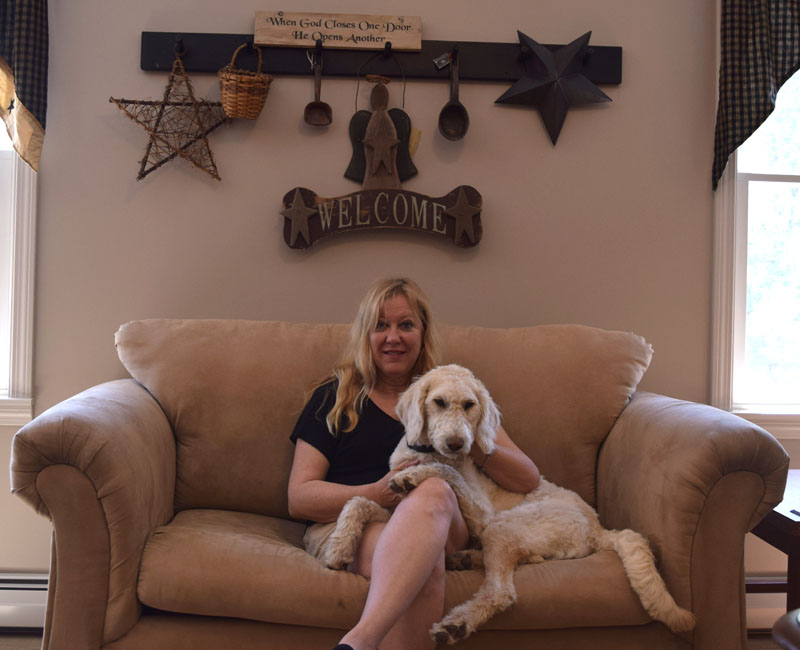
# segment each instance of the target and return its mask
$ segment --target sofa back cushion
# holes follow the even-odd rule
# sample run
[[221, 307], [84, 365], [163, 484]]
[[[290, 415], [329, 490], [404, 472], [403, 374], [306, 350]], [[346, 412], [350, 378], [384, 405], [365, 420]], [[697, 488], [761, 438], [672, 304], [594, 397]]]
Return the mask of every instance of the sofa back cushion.
[[[128, 372], [157, 399], [174, 428], [177, 452], [175, 509], [217, 508], [288, 517], [286, 490], [294, 447], [288, 439], [309, 388], [328, 374], [343, 346], [349, 329], [348, 325], [218, 320], [145, 320], [124, 324], [116, 334], [117, 351]], [[598, 450], [649, 364], [652, 349], [640, 336], [571, 325], [507, 329], [443, 326], [444, 362], [462, 363], [484, 381], [503, 413], [503, 423], [513, 440], [535, 460], [548, 479], [575, 490], [591, 504], [595, 504], [595, 467]]]

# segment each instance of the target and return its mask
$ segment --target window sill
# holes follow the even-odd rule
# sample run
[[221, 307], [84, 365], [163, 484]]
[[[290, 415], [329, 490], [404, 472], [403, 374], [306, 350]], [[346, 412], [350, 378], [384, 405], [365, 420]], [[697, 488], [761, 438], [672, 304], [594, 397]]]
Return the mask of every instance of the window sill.
[[31, 421], [33, 413], [33, 400], [28, 398], [11, 398], [0, 396], [0, 426], [22, 426]]
[[735, 408], [732, 412], [739, 416], [764, 428], [779, 440], [800, 440], [800, 414], [795, 413], [777, 412], [767, 412], [748, 409]]

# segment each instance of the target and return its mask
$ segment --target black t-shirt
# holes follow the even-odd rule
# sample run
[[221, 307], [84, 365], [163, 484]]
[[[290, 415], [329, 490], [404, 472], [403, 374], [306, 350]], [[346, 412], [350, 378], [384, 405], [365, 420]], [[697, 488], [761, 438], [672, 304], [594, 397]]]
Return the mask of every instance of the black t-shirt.
[[367, 397], [356, 427], [350, 432], [341, 431], [334, 437], [328, 430], [325, 418], [335, 403], [337, 381], [331, 381], [316, 389], [299, 417], [291, 436], [292, 443], [299, 438], [312, 445], [324, 455], [330, 464], [326, 481], [349, 485], [361, 485], [377, 481], [389, 471], [389, 458], [404, 434], [404, 426], [383, 411]]

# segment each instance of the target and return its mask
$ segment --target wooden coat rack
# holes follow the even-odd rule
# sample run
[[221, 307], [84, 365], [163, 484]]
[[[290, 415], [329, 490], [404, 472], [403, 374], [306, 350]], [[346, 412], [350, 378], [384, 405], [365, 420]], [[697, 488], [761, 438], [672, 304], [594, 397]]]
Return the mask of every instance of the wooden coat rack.
[[[456, 44], [459, 48], [459, 76], [461, 80], [515, 82], [525, 71], [524, 64], [525, 52], [518, 43], [467, 42], [423, 40], [421, 51], [390, 51], [391, 55], [374, 57], [381, 50], [357, 50], [325, 49], [324, 72], [325, 77], [354, 77], [368, 73], [398, 78], [431, 79], [448, 80], [449, 74], [448, 68], [438, 69], [432, 61], [443, 54], [451, 51]], [[141, 32], [141, 69], [148, 71], [170, 71], [174, 60], [176, 46], [183, 46], [182, 61], [187, 72], [216, 72], [230, 62], [231, 56], [239, 45], [253, 42], [253, 34], [230, 34], [155, 32]], [[615, 46], [590, 46], [581, 73], [595, 84], [621, 84], [622, 48]], [[279, 75], [313, 75], [306, 48], [274, 47], [261, 46], [263, 57], [263, 72]], [[237, 66], [245, 68], [250, 66], [255, 70], [256, 56], [249, 48], [237, 58]], [[545, 45], [552, 50], [558, 50], [562, 45]], [[365, 65], [370, 58], [375, 59]]]

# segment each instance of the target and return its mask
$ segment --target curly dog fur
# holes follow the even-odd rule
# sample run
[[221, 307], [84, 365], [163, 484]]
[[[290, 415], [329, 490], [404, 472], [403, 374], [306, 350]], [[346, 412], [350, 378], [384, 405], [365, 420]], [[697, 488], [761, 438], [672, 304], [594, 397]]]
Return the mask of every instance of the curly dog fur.
[[[513, 578], [516, 565], [552, 560], [584, 557], [600, 550], [613, 550], [619, 555], [629, 581], [649, 615], [677, 632], [694, 628], [695, 616], [675, 603], [656, 568], [654, 558], [645, 537], [631, 530], [612, 531], [602, 528], [596, 512], [575, 493], [542, 479], [539, 488], [525, 495], [506, 491], [475, 467], [468, 455], [473, 443], [486, 453], [492, 453], [501, 415], [484, 385], [468, 370], [454, 364], [433, 369], [414, 382], [401, 397], [396, 410], [407, 431], [389, 461], [392, 468], [409, 459], [420, 462], [395, 474], [390, 487], [404, 495], [430, 476], [445, 479], [456, 494], [467, 527], [482, 551], [471, 549], [448, 557], [448, 569], [484, 568], [485, 577], [479, 589], [470, 600], [452, 609], [430, 632], [437, 643], [453, 643], [468, 636], [495, 613], [511, 606], [517, 599]], [[320, 557], [330, 568], [343, 568], [352, 561], [363, 529], [371, 521], [386, 521], [391, 513], [368, 499], [358, 496], [347, 503]]]

